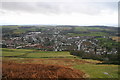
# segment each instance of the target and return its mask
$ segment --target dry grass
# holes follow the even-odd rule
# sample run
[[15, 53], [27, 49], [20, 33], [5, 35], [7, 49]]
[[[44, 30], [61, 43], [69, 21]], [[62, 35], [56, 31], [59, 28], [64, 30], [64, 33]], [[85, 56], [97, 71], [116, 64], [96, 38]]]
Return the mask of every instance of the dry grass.
[[120, 37], [112, 37], [112, 39], [116, 41], [116, 42], [120, 42]]
[[6, 61], [8, 62], [4, 62], [2, 66], [4, 67], [2, 67], [3, 71], [3, 79], [16, 78], [39, 78], [43, 80], [45, 79], [43, 78], [48, 78], [48, 80], [52, 80], [53, 78], [57, 79], [62, 78], [66, 79], [73, 78], [80, 78], [80, 80], [84, 80], [85, 79], [81, 79], [85, 77], [85, 73], [79, 70], [76, 70], [68, 67], [62, 66], [50, 65], [40, 64], [36, 64], [24, 63], [26, 64], [22, 63], [16, 63], [12, 62], [8, 61], [10, 62]]

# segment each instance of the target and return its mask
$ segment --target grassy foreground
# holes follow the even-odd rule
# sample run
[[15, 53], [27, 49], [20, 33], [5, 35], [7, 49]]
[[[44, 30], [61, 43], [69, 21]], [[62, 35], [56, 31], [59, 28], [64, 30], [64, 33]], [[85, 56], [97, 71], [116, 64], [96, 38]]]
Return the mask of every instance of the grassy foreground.
[[60, 65], [67, 66], [72, 68], [79, 69], [84, 72], [86, 73], [89, 78], [118, 78], [118, 65], [114, 65], [100, 64], [96, 64], [101, 62], [96, 60], [82, 59], [78, 58], [72, 55], [71, 56], [69, 52], [62, 52], [46, 51], [33, 50], [25, 49], [7, 49], [6, 48], [2, 49], [2, 51], [3, 62], [6, 61], [14, 61], [18, 63], [25, 63], [42, 64], [47, 64]]
[[73, 67], [81, 70], [83, 70], [86, 74], [87, 72], [90, 77], [91, 78], [118, 78], [118, 65], [103, 65], [89, 64], [84, 64], [80, 65], [76, 65]]

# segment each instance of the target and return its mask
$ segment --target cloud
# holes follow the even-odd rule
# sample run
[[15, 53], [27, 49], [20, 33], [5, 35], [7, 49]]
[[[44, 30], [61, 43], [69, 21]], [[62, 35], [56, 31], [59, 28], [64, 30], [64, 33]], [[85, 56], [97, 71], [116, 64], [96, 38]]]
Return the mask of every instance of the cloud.
[[0, 22], [3, 22], [0, 24], [64, 24], [83, 25], [81, 24], [88, 25], [95, 25], [100, 24], [104, 25], [109, 24], [117, 24], [117, 20], [118, 14], [117, 16], [118, 11], [118, 7], [117, 2], [79, 2], [78, 0], [78, 2], [70, 0], [71, 1], [67, 1], [55, 2], [56, 1], [50, 2], [43, 2], [45, 1], [37, 2], [4, 2], [0, 3], [3, 6], [0, 9], [0, 13], [1, 17]]
[[81, 13], [93, 15], [101, 13], [103, 9], [106, 10], [111, 11], [111, 12], [116, 10], [117, 9], [117, 5], [116, 4], [118, 3], [112, 2], [104, 2], [106, 3], [100, 2], [81, 2], [83, 3], [79, 2], [78, 3], [74, 2], [2, 2], [2, 9], [12, 11], [22, 11], [31, 13], [35, 13], [48, 14], [59, 14], [63, 13], [67, 14], [68, 12], [68, 14], [75, 13]]
[[118, 2], [120, 0], [1, 0], [1, 2], [74, 2], [72, 1], [77, 2]]

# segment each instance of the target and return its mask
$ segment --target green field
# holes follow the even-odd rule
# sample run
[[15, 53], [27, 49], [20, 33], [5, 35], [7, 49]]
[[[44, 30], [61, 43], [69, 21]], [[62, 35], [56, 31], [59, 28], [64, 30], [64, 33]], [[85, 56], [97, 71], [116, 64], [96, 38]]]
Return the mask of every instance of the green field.
[[95, 30], [104, 30], [102, 28], [98, 27], [75, 27], [75, 31], [82, 31]]
[[111, 31], [111, 29], [110, 28], [106, 28], [96, 27], [90, 27], [84, 26], [86, 27], [82, 26], [84, 27], [80, 26], [82, 27], [75, 27], [75, 31], [83, 31], [96, 30], [100, 30]]
[[96, 63], [101, 63], [101, 61], [94, 60], [84, 59], [79, 58], [72, 55], [71, 56], [69, 52], [62, 51], [64, 52], [47, 51], [32, 50], [28, 49], [5, 49], [7, 48], [2, 49], [3, 62], [4, 61], [14, 61], [18, 63], [24, 63], [45, 64], [62, 65], [77, 69], [79, 69], [84, 72], [86, 73], [87, 77], [92, 78], [118, 78], [118, 65], [114, 65], [102, 64], [98, 64]]
[[25, 58], [71, 58], [76, 57], [72, 55], [71, 56], [69, 52], [61, 51], [63, 52], [49, 51], [43, 51], [35, 50], [31, 50], [27, 49], [29, 50], [25, 49], [5, 49], [5, 48], [1, 51], [3, 51], [2, 54], [3, 52], [2, 56], [4, 57], [8, 57], [6, 56], [11, 57], [15, 57], [13, 56], [18, 57], [22, 58], [20, 57]]
[[87, 74], [92, 78], [118, 78], [118, 65], [103, 65], [89, 64], [84, 64], [80, 65], [76, 65], [73, 67], [81, 70], [85, 72], [85, 73], [89, 73]]
[[36, 29], [35, 28], [31, 28], [27, 29], [23, 28], [24, 29], [20, 29], [14, 30], [13, 34], [14, 33], [17, 34], [24, 33], [28, 31], [36, 31]]
[[91, 32], [89, 33], [83, 33], [79, 34], [73, 33], [68, 33], [69, 36], [105, 36], [109, 34], [102, 32]]
[[2, 51], [2, 55], [3, 57], [8, 56], [18, 56], [23, 55], [29, 52], [33, 51], [34, 50], [21, 49], [9, 49], [3, 48]]

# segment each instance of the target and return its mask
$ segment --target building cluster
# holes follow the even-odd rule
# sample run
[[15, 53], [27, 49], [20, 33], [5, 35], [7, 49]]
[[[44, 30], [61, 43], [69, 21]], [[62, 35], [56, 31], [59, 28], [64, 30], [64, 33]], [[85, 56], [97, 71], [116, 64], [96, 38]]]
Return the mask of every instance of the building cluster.
[[71, 51], [75, 50], [75, 51], [79, 50], [78, 51], [82, 50], [87, 53], [103, 54], [106, 53], [108, 54], [117, 53], [117, 51], [118, 50], [114, 49], [113, 50], [108, 52], [106, 48], [99, 46], [98, 43], [99, 41], [92, 36], [69, 36], [65, 34], [62, 33], [62, 30], [60, 30], [56, 28], [52, 29], [54, 28], [49, 28], [43, 31], [31, 32], [26, 33], [23, 35], [19, 37], [12, 37], [7, 39], [3, 39], [2, 41], [2, 45], [4, 45], [4, 47], [11, 48], [22, 49], [20, 48], [29, 49], [37, 49], [43, 51]]

